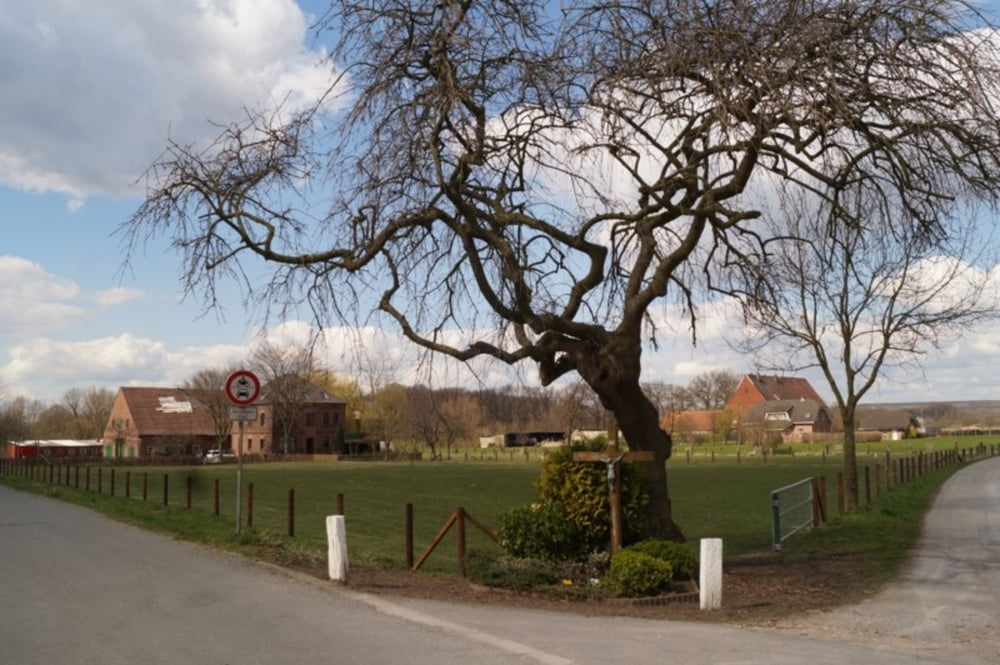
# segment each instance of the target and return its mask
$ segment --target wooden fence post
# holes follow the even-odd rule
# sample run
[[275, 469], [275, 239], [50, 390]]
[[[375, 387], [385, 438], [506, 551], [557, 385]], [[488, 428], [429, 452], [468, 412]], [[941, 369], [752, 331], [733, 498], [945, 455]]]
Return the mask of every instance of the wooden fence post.
[[463, 578], [467, 577], [466, 564], [465, 560], [466, 552], [466, 542], [465, 513], [464, 508], [458, 507], [456, 510], [457, 521], [456, 525], [457, 545], [457, 552], [460, 574]]
[[218, 517], [220, 510], [220, 500], [219, 483], [219, 479], [215, 478], [213, 481], [213, 505], [214, 515]]
[[405, 551], [406, 565], [407, 569], [412, 569], [414, 562], [414, 548], [413, 531], [414, 529], [413, 504], [408, 502], [405, 506]]
[[294, 537], [295, 533], [295, 491], [293, 487], [288, 493], [288, 537]]
[[115, 497], [115, 491], [116, 471], [114, 467], [110, 471], [110, 496]]
[[168, 507], [169, 501], [169, 478], [168, 474], [164, 474], [163, 481], [163, 505]]
[[249, 482], [247, 489], [247, 520], [246, 524], [248, 528], [253, 526], [253, 508], [254, 486], [252, 482]]
[[126, 470], [125, 481], [125, 497], [130, 499], [130, 470]]
[[192, 478], [189, 474], [186, 478], [186, 488], [185, 486], [186, 494], [185, 501], [186, 509], [190, 510], [192, 503]]
[[142, 488], [142, 500], [145, 502], [148, 498], [148, 472], [143, 471]]
[[339, 515], [343, 516], [345, 514], [344, 495], [343, 493], [337, 493], [336, 500], [335, 515]]
[[838, 514], [843, 515], [845, 511], [845, 489], [843, 473], [837, 473], [838, 495]]
[[870, 470], [869, 466], [865, 465], [864, 470], [865, 492], [866, 504], [871, 504], [871, 485]]

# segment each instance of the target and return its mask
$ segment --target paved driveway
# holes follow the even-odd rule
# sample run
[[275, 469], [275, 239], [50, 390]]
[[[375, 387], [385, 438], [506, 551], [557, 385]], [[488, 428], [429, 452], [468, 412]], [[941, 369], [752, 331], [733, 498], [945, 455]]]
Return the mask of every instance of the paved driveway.
[[808, 617], [795, 623], [793, 628], [801, 634], [864, 644], [878, 644], [915, 653], [931, 655], [956, 663], [1000, 663], [1000, 458], [993, 458], [973, 464], [951, 477], [941, 490], [928, 514], [921, 539], [904, 574], [878, 596], [860, 604]]

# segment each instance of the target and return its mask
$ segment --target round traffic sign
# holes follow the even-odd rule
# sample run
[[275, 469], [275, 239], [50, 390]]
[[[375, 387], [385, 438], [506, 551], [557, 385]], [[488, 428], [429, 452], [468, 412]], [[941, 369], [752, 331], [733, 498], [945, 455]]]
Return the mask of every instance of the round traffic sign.
[[247, 370], [238, 370], [229, 375], [225, 383], [225, 393], [230, 402], [237, 405], [244, 406], [252, 404], [260, 396], [261, 384], [258, 378], [254, 373]]

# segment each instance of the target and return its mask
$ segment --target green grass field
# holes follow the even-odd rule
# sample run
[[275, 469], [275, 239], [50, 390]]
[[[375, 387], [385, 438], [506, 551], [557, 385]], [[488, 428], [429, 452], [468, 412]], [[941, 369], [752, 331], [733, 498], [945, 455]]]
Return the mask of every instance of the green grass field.
[[[320, 560], [326, 555], [325, 516], [334, 513], [338, 494], [343, 494], [350, 556], [353, 565], [393, 567], [405, 566], [405, 505], [414, 504], [415, 552], [417, 558], [458, 506], [492, 529], [503, 511], [534, 501], [539, 451], [494, 454], [471, 450], [454, 453], [450, 462], [306, 462], [245, 465], [243, 475], [244, 487], [254, 484], [253, 527], [236, 536], [236, 465], [193, 467], [120, 467], [115, 470], [115, 497], [109, 496], [111, 467], [101, 469], [102, 494], [97, 494], [97, 467], [91, 467], [90, 492], [84, 490], [84, 470], [77, 490], [74, 472], [51, 484], [43, 471], [33, 480], [7, 477], [4, 482], [87, 505], [120, 519], [189, 539], [231, 548], [265, 547]], [[818, 448], [762, 457], [726, 449], [693, 451], [689, 457], [681, 448], [667, 466], [675, 519], [693, 545], [702, 537], [723, 537], [727, 557], [770, 547], [770, 490], [811, 476], [827, 477], [829, 517], [837, 522], [836, 475], [841, 469], [842, 457]], [[873, 527], [854, 517], [840, 521], [838, 542], [822, 529], [794, 539], [800, 549], [827, 538], [828, 547], [869, 547]], [[890, 511], [916, 526], [935, 487], [955, 468], [927, 476], [908, 491], [905, 507], [894, 506]], [[426, 562], [425, 570], [450, 573], [456, 571], [455, 538], [452, 532]], [[929, 441], [939, 450], [952, 450], [956, 444], [954, 440], [930, 439], [890, 444], [893, 457], [926, 451]], [[860, 465], [884, 464], [886, 443], [860, 450]], [[468, 532], [470, 549], [497, 547], [470, 525]], [[288, 501], [290, 489], [295, 490], [295, 537], [288, 537]], [[959, 447], [1000, 445], [1000, 438], [958, 441]], [[899, 501], [905, 492], [886, 493], [884, 488], [876, 507]], [[853, 543], [842, 529], [852, 523], [864, 542]], [[220, 515], [214, 515], [214, 481], [219, 480]], [[169, 484], [169, 507], [162, 506], [164, 476]], [[140, 500], [143, 473], [147, 480], [147, 501]], [[191, 510], [186, 510], [188, 477], [191, 484]], [[124, 499], [127, 472], [131, 500]], [[911, 526], [904, 530], [911, 541], [916, 531]]]

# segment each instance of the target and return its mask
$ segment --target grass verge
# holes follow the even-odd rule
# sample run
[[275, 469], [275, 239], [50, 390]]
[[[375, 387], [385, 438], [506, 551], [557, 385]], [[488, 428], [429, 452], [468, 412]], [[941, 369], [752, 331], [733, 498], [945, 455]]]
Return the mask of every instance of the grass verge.
[[[492, 527], [501, 511], [533, 501], [536, 465], [456, 463], [277, 464], [248, 467], [245, 480], [255, 483], [255, 526], [235, 533], [233, 467], [132, 470], [132, 499], [123, 498], [122, 475], [118, 476], [118, 496], [110, 497], [106, 479], [103, 494], [73, 487], [15, 477], [3, 479], [8, 485], [85, 506], [121, 521], [166, 534], [289, 566], [325, 569], [324, 515], [331, 514], [337, 492], [345, 495], [352, 566], [399, 569], [404, 567], [403, 506], [410, 501], [416, 505], [416, 553], [417, 557], [458, 504], [482, 522]], [[840, 591], [828, 602], [843, 602], [875, 591], [899, 570], [919, 534], [924, 514], [938, 488], [960, 465], [929, 473], [883, 494], [854, 514], [833, 517], [827, 525], [787, 541], [782, 552], [769, 550], [769, 490], [805, 477], [836, 474], [841, 468], [836, 460], [798, 459], [759, 463], [670, 464], [668, 472], [677, 518], [696, 551], [700, 537], [722, 537], [728, 563], [752, 560], [772, 567], [776, 574], [811, 576], [824, 565], [834, 563]], [[454, 537], [450, 537], [429, 560], [424, 570], [440, 574], [455, 574]], [[287, 488], [296, 489], [296, 535], [290, 538], [285, 531]], [[138, 473], [148, 473], [149, 501], [137, 499]], [[470, 528], [470, 549], [496, 547]], [[212, 494], [215, 480], [220, 484], [220, 515], [212, 514]], [[170, 504], [163, 506], [161, 483], [170, 482]], [[192, 508], [187, 510], [184, 487], [191, 476]], [[753, 584], [767, 585], [769, 575], [754, 576]], [[771, 606], [788, 603], [775, 596]]]

